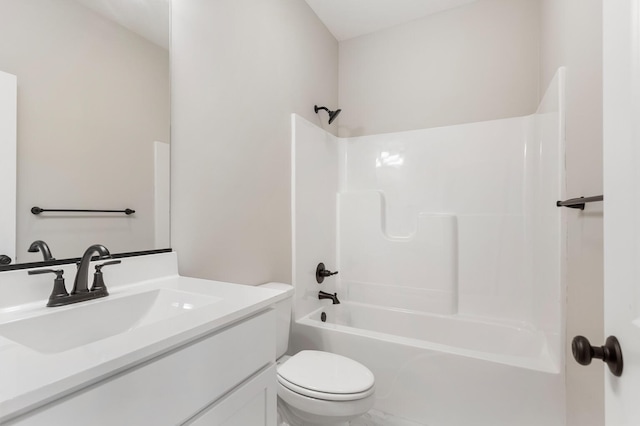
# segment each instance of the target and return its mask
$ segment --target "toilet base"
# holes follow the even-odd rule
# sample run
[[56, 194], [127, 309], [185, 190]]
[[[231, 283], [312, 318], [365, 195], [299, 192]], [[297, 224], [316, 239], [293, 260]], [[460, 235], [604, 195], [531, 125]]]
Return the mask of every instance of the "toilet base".
[[[336, 422], [332, 420], [341, 420], [339, 419], [332, 419], [330, 422], [329, 418], [325, 417], [314, 416], [316, 419], [311, 419], [309, 413], [304, 413], [304, 419], [298, 415], [293, 411], [299, 411], [292, 408], [278, 397], [277, 410], [277, 426], [349, 426], [349, 421], [340, 421]], [[312, 420], [319, 420], [315, 424]]]

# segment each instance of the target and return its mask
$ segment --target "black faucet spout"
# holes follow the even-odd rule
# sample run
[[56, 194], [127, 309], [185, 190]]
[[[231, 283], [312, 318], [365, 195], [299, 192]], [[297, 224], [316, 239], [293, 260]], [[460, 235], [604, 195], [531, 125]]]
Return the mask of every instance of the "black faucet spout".
[[322, 300], [323, 299], [331, 299], [333, 304], [340, 304], [340, 302], [337, 296], [337, 293], [333, 293], [333, 294], [322, 291], [319, 291], [318, 295], [318, 299]]
[[50, 249], [48, 245], [45, 241], [40, 240], [36, 240], [29, 246], [28, 252], [32, 253], [41, 252], [45, 261], [55, 260], [52, 255]]
[[111, 258], [110, 252], [105, 246], [98, 244], [94, 244], [86, 250], [79, 264], [74, 283], [73, 289], [71, 293], [73, 295], [80, 293], [85, 293], [89, 292], [88, 285], [88, 275], [90, 262], [94, 253], [98, 253], [101, 259], [107, 258]]

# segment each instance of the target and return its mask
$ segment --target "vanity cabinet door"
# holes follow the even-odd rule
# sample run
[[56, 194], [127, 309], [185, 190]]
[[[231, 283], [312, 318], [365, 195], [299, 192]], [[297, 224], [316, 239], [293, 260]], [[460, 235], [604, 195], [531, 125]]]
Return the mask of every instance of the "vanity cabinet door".
[[192, 420], [186, 423], [185, 426], [276, 426], [277, 392], [276, 366], [272, 365], [242, 385], [237, 389], [213, 404]]

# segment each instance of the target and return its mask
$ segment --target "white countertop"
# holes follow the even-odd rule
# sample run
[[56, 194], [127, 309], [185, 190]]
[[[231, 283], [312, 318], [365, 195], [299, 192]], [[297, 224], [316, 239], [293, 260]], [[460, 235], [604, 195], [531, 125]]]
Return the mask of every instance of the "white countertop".
[[[264, 310], [285, 297], [284, 292], [250, 286], [184, 277], [177, 275], [177, 260], [174, 252], [137, 258], [122, 259], [122, 265], [111, 266], [113, 271], [121, 267], [119, 272], [105, 271], [105, 281], [111, 295], [106, 298], [55, 308], [45, 308], [53, 280], [53, 275], [47, 274], [41, 284], [43, 290], [25, 289], [34, 293], [41, 292], [45, 297], [20, 305], [0, 306], [0, 324], [25, 318], [45, 315], [55, 310], [73, 309], [79, 305], [97, 304], [110, 298], [114, 299], [155, 289], [194, 290], [200, 294], [213, 296], [220, 299], [169, 319], [151, 323], [113, 336], [61, 352], [44, 353], [18, 343], [0, 335], [0, 423], [145, 361]], [[0, 273], [0, 291], [11, 289], [18, 292], [20, 283], [11, 284], [7, 281], [26, 281], [26, 270]], [[152, 272], [146, 274], [151, 279], [145, 279], [145, 269]], [[72, 280], [67, 276], [67, 289]], [[162, 270], [162, 276], [158, 276], [157, 270]], [[129, 273], [129, 283], [125, 277]]]

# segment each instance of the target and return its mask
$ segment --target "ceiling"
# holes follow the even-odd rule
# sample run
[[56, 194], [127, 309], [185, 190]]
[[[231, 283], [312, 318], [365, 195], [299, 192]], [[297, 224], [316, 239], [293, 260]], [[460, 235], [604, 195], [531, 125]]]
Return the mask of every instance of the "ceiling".
[[323, 22], [338, 41], [342, 41], [430, 15], [439, 12], [476, 1], [477, 0], [305, 0]]
[[170, 0], [76, 0], [77, 2], [111, 20], [138, 34], [157, 45], [168, 49], [170, 37]]
[[[390, 27], [473, 2], [477, 0], [305, 0], [338, 41], [342, 41]], [[170, 0], [75, 0], [79, 3], [137, 33], [156, 44], [169, 49]]]

